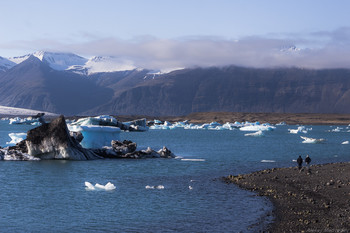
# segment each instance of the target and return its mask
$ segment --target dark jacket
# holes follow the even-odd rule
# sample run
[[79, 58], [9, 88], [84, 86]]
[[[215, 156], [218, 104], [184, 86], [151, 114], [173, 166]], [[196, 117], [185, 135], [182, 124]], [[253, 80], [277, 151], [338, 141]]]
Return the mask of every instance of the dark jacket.
[[303, 161], [303, 160], [300, 155], [297, 160], [298, 165], [301, 166]]

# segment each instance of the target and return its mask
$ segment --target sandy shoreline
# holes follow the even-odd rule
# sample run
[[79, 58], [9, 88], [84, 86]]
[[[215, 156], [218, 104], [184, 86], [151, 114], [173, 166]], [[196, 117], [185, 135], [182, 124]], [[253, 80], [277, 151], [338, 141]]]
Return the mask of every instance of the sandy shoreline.
[[266, 229], [270, 232], [350, 232], [350, 163], [335, 163], [333, 164], [327, 164], [311, 166], [311, 174], [305, 167], [300, 173], [296, 167], [286, 168], [276, 168], [259, 171], [249, 174], [233, 176], [231, 175], [224, 179], [227, 182], [237, 184], [239, 187], [256, 192], [262, 196], [267, 196], [275, 206], [273, 214], [276, 220]]

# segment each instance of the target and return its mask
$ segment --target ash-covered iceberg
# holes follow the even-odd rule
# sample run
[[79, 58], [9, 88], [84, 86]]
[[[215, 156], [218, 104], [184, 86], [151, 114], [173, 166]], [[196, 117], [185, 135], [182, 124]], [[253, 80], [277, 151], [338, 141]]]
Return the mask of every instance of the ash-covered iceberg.
[[82, 147], [70, 136], [65, 120], [64, 116], [60, 116], [49, 123], [48, 124], [44, 124], [27, 132], [27, 139], [25, 140], [27, 149], [29, 155], [42, 159], [62, 159], [81, 160], [85, 160], [96, 159], [100, 157], [93, 152]]

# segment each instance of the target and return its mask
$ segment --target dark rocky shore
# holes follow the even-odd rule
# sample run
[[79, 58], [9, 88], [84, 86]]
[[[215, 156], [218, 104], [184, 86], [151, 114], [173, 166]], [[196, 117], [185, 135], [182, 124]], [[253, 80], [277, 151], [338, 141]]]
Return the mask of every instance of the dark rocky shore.
[[237, 184], [241, 188], [253, 191], [262, 196], [268, 196], [274, 205], [274, 214], [275, 220], [266, 230], [269, 232], [350, 232], [350, 163], [335, 163], [333, 164], [315, 165], [310, 167], [309, 172], [305, 167], [300, 173], [297, 167], [287, 168], [275, 168], [256, 172], [249, 174], [233, 176], [231, 175], [225, 178], [225, 182]]

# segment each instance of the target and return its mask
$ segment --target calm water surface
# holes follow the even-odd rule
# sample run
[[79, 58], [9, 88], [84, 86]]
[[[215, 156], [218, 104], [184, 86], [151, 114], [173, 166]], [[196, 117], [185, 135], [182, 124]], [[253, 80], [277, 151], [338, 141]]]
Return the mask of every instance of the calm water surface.
[[[338, 133], [328, 131], [336, 128], [328, 126], [312, 126], [312, 130], [305, 136], [326, 139], [325, 144], [303, 144], [299, 135], [289, 134], [287, 128], [297, 128], [297, 126], [279, 126], [275, 131], [267, 132], [265, 138], [244, 137], [244, 132], [238, 131], [186, 130], [155, 130], [143, 133], [122, 132], [121, 138], [137, 142], [139, 150], [149, 146], [157, 150], [165, 145], [177, 155], [187, 159], [201, 159], [205, 161], [184, 161], [180, 159], [109, 160], [80, 161], [0, 161], [1, 194], [0, 203], [0, 232], [132, 232], [255, 232], [261, 229], [261, 222], [267, 222], [272, 219], [267, 216], [273, 207], [266, 199], [222, 182], [219, 178], [231, 174], [245, 173], [267, 168], [295, 166], [293, 160], [299, 155], [310, 155], [313, 163], [323, 163], [350, 160], [349, 145], [341, 145], [342, 141], [350, 140], [350, 134], [345, 127]], [[10, 125], [6, 122], [0, 122], [0, 146], [11, 140], [7, 135], [11, 132], [26, 132], [31, 126]], [[103, 184], [112, 182], [117, 188], [112, 191], [86, 191], [84, 181]], [[146, 185], [154, 186], [163, 185], [165, 189], [145, 189]], [[272, 160], [276, 162], [265, 163], [260, 160]]]

